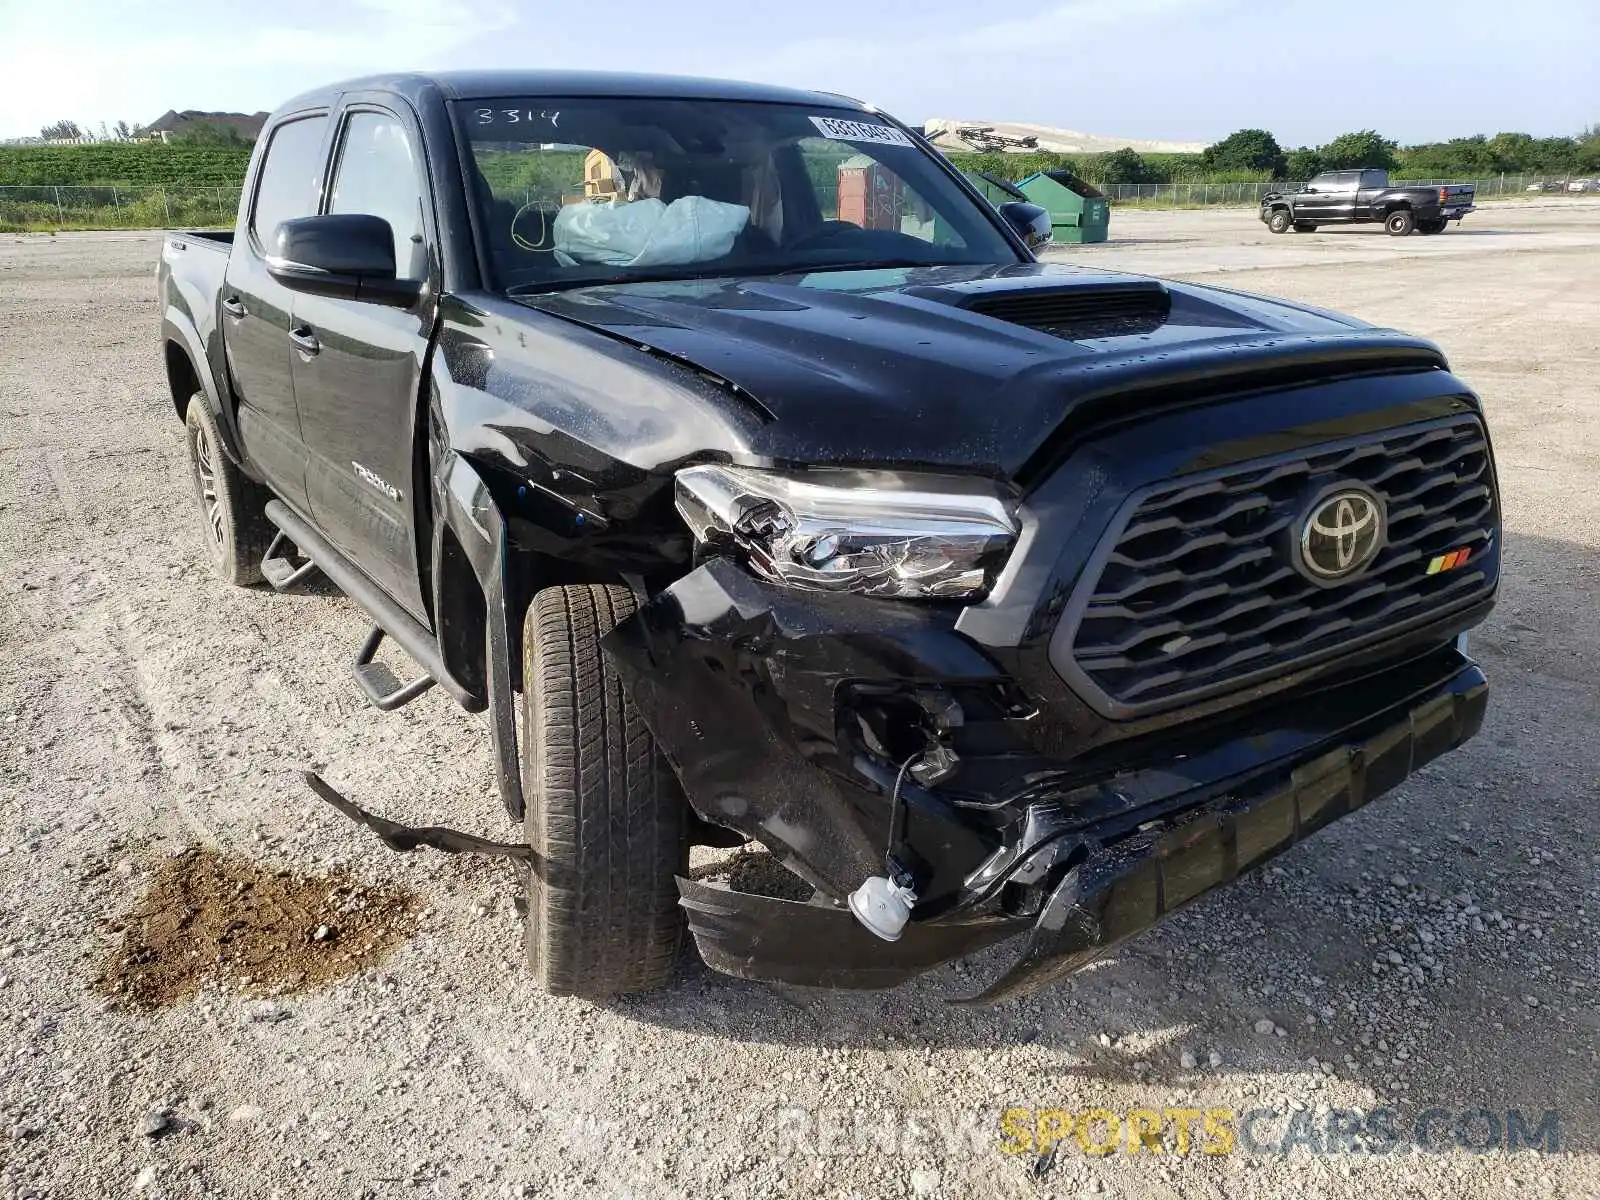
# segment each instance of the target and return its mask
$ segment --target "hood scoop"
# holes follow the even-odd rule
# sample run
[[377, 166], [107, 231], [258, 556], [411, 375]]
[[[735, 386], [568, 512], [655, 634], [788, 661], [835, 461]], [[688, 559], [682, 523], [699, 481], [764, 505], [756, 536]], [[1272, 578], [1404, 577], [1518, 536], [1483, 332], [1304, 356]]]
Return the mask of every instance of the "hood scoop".
[[1053, 288], [1032, 287], [1008, 291], [987, 291], [972, 297], [960, 306], [966, 310], [1071, 340], [1137, 335], [1154, 332], [1169, 318], [1172, 297], [1165, 286], [1156, 280], [1130, 280]]

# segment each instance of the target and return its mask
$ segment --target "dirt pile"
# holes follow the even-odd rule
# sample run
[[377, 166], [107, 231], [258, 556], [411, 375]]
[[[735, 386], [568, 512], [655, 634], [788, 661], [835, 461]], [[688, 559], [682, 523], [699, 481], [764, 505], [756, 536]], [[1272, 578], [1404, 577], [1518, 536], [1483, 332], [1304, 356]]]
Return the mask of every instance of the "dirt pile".
[[346, 873], [315, 875], [266, 868], [259, 863], [192, 846], [158, 866], [144, 895], [127, 916], [110, 924], [123, 938], [92, 988], [123, 1006], [147, 1011], [188, 999], [208, 984], [249, 995], [278, 995], [314, 989], [379, 962], [414, 929], [420, 903], [403, 890], [364, 885]]

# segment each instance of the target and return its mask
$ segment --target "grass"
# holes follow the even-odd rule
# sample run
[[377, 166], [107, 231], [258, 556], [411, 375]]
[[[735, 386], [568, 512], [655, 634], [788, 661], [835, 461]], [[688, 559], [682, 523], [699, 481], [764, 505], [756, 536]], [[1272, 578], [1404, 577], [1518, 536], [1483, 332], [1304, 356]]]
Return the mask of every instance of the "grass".
[[31, 187], [27, 188], [0, 188], [0, 232], [41, 232], [79, 230], [182, 228], [231, 226], [238, 208], [238, 188], [123, 188]]

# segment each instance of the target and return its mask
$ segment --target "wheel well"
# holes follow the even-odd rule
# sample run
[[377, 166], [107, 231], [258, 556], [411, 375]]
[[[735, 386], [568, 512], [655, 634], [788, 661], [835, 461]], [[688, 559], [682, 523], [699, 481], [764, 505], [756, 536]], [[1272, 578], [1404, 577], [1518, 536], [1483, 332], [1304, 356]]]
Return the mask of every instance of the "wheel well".
[[[441, 652], [454, 678], [476, 695], [487, 696], [486, 642], [488, 606], [484, 590], [455, 531], [445, 524], [440, 530], [439, 559], [434, 568], [437, 573], [436, 625]], [[512, 686], [520, 692], [523, 620], [536, 592], [547, 587], [586, 584], [615, 584], [630, 586], [627, 578], [594, 564], [569, 561], [514, 545], [504, 563], [504, 612], [508, 627]]]
[[[646, 595], [678, 578], [688, 567], [638, 561], [638, 551], [618, 562], [603, 554], [569, 556], [548, 551], [559, 542], [528, 511], [526, 481], [493, 463], [465, 458], [503, 521], [506, 551], [500, 567], [500, 596], [489, 597], [461, 538], [435, 506], [444, 502], [437, 480], [433, 492], [434, 503], [423, 507], [422, 525], [436, 530], [437, 560], [422, 567], [431, 574], [435, 624], [442, 654], [456, 679], [479, 695], [487, 694], [486, 636], [491, 613], [505, 615], [513, 689], [521, 691], [522, 645], [524, 619], [536, 593], [548, 587], [588, 585], [620, 585]], [[438, 416], [430, 417], [430, 462], [437, 461], [446, 452]]]
[[164, 347], [166, 371], [170, 392], [178, 418], [184, 420], [191, 397], [202, 390], [199, 376], [185, 348], [176, 341], [168, 340]]
[[1392, 202], [1385, 208], [1385, 216], [1389, 215], [1397, 211], [1404, 210], [1409, 211], [1412, 207], [1411, 203], [1406, 200]]

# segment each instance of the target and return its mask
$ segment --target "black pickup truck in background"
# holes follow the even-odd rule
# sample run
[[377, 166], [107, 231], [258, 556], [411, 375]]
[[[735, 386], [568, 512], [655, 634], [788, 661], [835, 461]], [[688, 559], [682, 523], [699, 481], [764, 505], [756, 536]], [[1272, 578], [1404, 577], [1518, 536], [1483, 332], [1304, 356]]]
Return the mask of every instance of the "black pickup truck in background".
[[[167, 383], [186, 437], [206, 546], [227, 581], [286, 589], [319, 569], [372, 619], [353, 672], [368, 701], [387, 711], [437, 688], [487, 721], [501, 797], [523, 836], [514, 842], [384, 821], [313, 776], [316, 793], [393, 845], [505, 853], [523, 872], [528, 960], [545, 988], [597, 998], [667, 983], [686, 928], [709, 966], [741, 977], [833, 986], [885, 987], [1015, 934], [1021, 955], [982, 995], [990, 1000], [1044, 985], [1377, 797], [1477, 732], [1488, 691], [1463, 637], [1492, 608], [1500, 570], [1499, 498], [1481, 402], [1429, 342], [1277, 299], [1035, 261], [1049, 215], [1029, 204], [991, 205], [917, 134], [881, 112], [831, 94], [659, 77], [517, 72], [372, 77], [305, 94], [275, 112], [256, 144], [233, 235], [170, 234], [158, 270]], [[689, 875], [692, 844], [763, 847], [795, 877], [780, 898]], [[389, 639], [418, 665], [402, 684], [373, 659]]]
[[1273, 233], [1312, 232], [1322, 225], [1364, 223], [1382, 223], [1392, 236], [1406, 236], [1414, 231], [1429, 235], [1443, 232], [1451, 220], [1457, 221], [1474, 210], [1475, 187], [1468, 185], [1391, 185], [1386, 171], [1369, 169], [1323, 172], [1295, 191], [1269, 193], [1261, 199], [1260, 218]]

